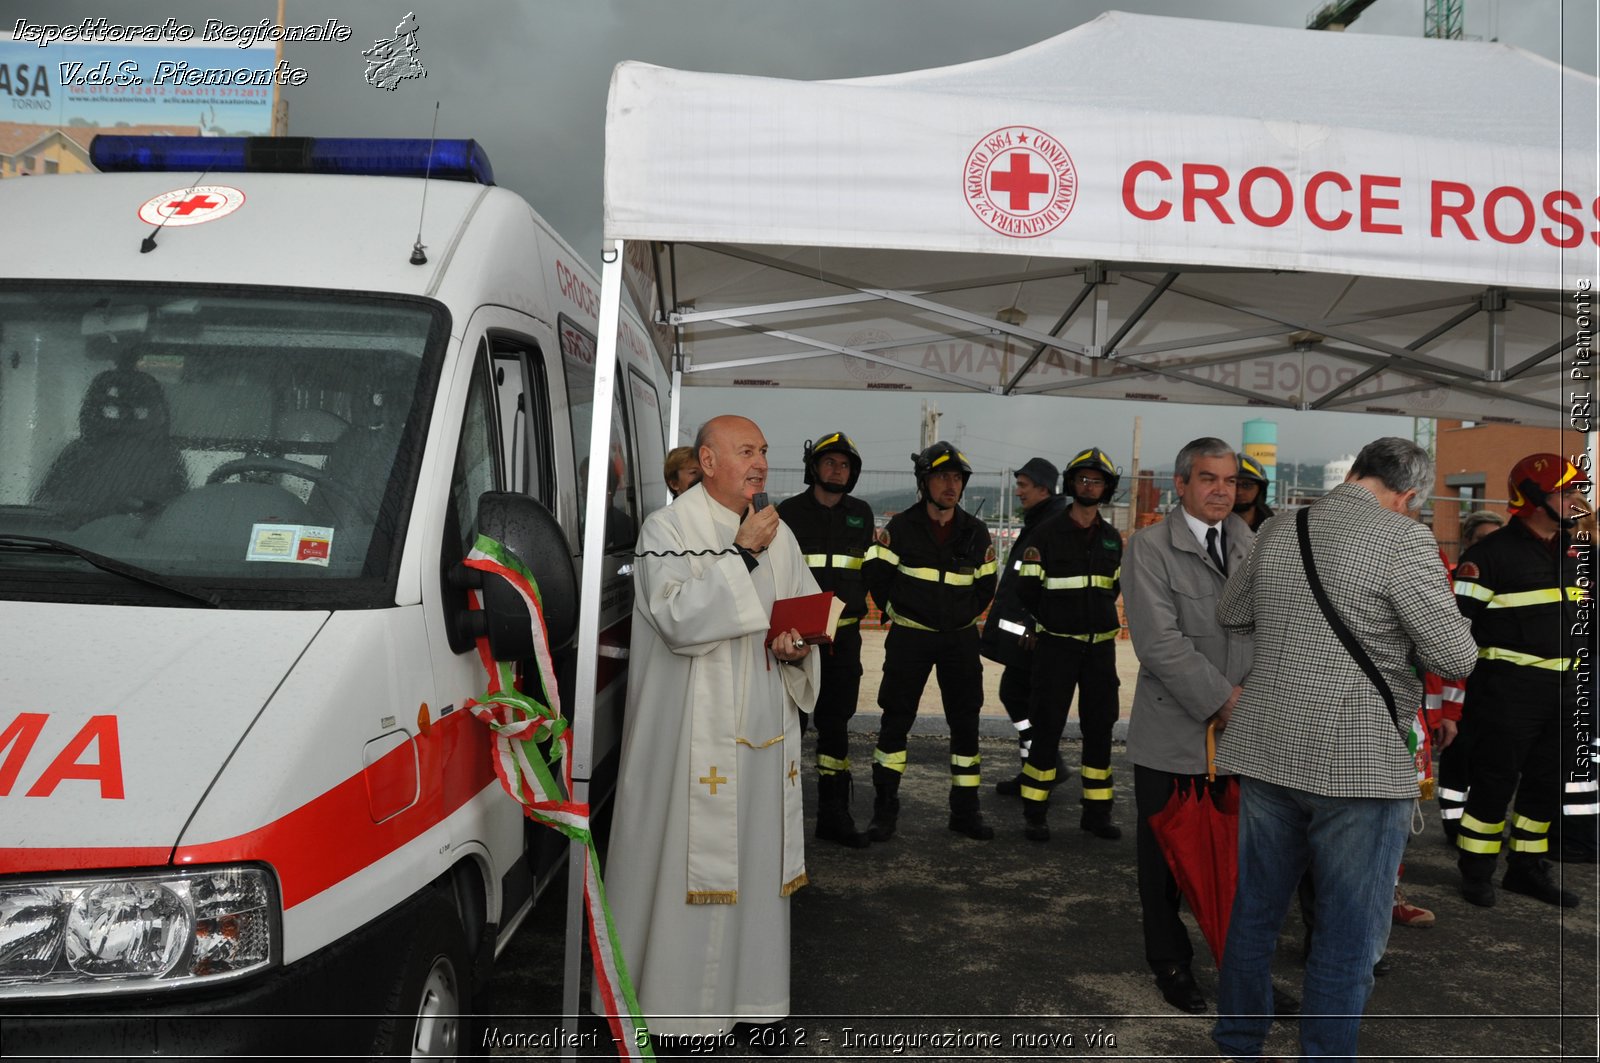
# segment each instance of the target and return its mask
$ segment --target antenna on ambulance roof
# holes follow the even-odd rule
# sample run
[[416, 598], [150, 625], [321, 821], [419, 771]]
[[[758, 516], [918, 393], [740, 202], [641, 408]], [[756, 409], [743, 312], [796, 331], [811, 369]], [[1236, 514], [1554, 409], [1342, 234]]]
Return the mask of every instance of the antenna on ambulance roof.
[[412, 265], [426, 265], [427, 259], [421, 239], [423, 217], [425, 213], [427, 189], [432, 167], [433, 153], [437, 130], [437, 123], [440, 107], [439, 101], [436, 100], [433, 128], [430, 134], [430, 145], [424, 179], [422, 203], [419, 213], [419, 226], [416, 240], [409, 260]]

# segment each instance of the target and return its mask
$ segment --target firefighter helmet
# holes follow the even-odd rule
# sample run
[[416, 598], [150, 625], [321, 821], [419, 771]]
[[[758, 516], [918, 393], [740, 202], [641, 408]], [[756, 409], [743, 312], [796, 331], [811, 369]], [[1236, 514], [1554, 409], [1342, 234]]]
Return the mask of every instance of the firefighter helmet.
[[1254, 459], [1243, 452], [1236, 454], [1238, 465], [1237, 480], [1255, 482], [1265, 489], [1269, 486], [1269, 480], [1262, 466]]
[[929, 497], [925, 486], [927, 477], [935, 473], [947, 471], [952, 468], [959, 470], [962, 475], [962, 494], [972, 474], [972, 467], [964, 455], [953, 444], [940, 440], [922, 451], [911, 455], [919, 495], [925, 500]]
[[1078, 453], [1068, 461], [1064, 470], [1064, 493], [1076, 499], [1074, 473], [1081, 469], [1089, 469], [1100, 472], [1106, 480], [1106, 488], [1099, 501], [1102, 503], [1110, 501], [1117, 489], [1120, 477], [1115, 465], [1106, 453], [1098, 447], [1090, 447]]
[[840, 430], [822, 435], [816, 441], [806, 440], [803, 456], [804, 483], [809, 486], [820, 482], [815, 472], [815, 463], [826, 453], [840, 453], [846, 456], [850, 466], [850, 473], [842, 493], [848, 493], [854, 490], [862, 469], [862, 459], [852, 440]]
[[1561, 456], [1551, 453], [1536, 453], [1525, 457], [1513, 466], [1508, 476], [1509, 509], [1516, 515], [1528, 515], [1541, 507], [1564, 527], [1572, 527], [1576, 522], [1575, 516], [1564, 515], [1551, 505], [1551, 498], [1570, 484], [1589, 484], [1590, 477]]

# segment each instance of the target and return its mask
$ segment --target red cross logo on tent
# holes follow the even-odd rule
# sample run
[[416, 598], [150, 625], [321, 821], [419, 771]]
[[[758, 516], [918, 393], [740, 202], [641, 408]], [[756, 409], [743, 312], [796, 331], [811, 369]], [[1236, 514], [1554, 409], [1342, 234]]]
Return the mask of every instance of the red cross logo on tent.
[[970, 152], [963, 171], [963, 192], [970, 209], [986, 226], [1003, 235], [1016, 238], [1035, 238], [1051, 232], [1064, 222], [1075, 204], [1078, 181], [1073, 161], [1060, 141], [1041, 130], [1027, 126], [1009, 126], [987, 133]]
[[207, 185], [169, 191], [146, 201], [138, 210], [140, 219], [154, 226], [174, 227], [199, 224], [216, 220], [237, 210], [245, 201], [244, 192], [230, 186]]

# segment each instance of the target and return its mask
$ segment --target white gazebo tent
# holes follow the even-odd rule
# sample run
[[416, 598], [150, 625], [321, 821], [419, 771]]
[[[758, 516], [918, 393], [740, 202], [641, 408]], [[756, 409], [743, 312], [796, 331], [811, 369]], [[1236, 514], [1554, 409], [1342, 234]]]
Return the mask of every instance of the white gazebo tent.
[[[1591, 394], [1591, 292], [1600, 233], [1596, 155], [1596, 80], [1507, 45], [1326, 33], [1111, 13], [1013, 54], [951, 67], [839, 82], [800, 82], [620, 64], [613, 75], [606, 127], [604, 262], [596, 409], [612, 401], [617, 313], [624, 284], [671, 329], [672, 427], [676, 439], [680, 386], [959, 391], [1357, 411], [1590, 429], [1573, 400]], [[584, 612], [576, 683], [577, 775], [588, 779], [596, 636], [593, 611]], [[603, 495], [589, 497], [587, 556], [599, 556]], [[578, 919], [569, 921], [568, 1005], [576, 1007]], [[605, 453], [607, 421], [596, 417], [590, 452]], [[598, 594], [598, 569], [584, 572], [584, 601]]]

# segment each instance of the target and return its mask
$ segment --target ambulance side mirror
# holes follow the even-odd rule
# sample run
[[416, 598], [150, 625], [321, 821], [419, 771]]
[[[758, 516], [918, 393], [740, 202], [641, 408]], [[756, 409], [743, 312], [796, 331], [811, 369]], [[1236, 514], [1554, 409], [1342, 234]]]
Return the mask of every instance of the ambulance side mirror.
[[[578, 613], [578, 586], [568, 541], [553, 514], [534, 498], [511, 492], [485, 492], [479, 499], [476, 525], [480, 533], [502, 543], [530, 573], [537, 585], [551, 650], [556, 651], [568, 645], [576, 633]], [[491, 655], [498, 661], [517, 661], [533, 655], [529, 613], [520, 595], [504, 579], [459, 564], [451, 574], [453, 585], [482, 589], [483, 606], [481, 610], [460, 609], [455, 618], [458, 637], [467, 644], [487, 635]]]

